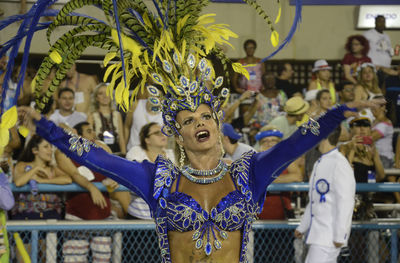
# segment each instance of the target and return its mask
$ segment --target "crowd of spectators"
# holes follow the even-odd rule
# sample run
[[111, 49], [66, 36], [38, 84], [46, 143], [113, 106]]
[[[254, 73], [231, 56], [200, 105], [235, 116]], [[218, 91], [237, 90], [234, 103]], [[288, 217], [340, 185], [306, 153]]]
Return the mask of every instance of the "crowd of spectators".
[[[295, 72], [289, 62], [279, 64], [276, 72], [266, 72], [264, 64], [253, 55], [257, 45], [254, 40], [247, 40], [244, 44], [246, 57], [238, 61], [249, 66], [250, 80], [236, 74], [232, 77], [232, 102], [226, 106], [221, 142], [225, 151], [225, 159], [233, 161], [249, 150], [264, 151], [288, 137], [302, 124], [313, 118], [317, 118], [338, 103], [345, 103], [357, 100], [366, 100], [384, 96], [386, 80], [399, 82], [400, 69], [391, 68], [390, 41], [383, 32], [384, 22], [380, 15], [376, 19], [376, 28], [361, 35], [350, 36], [345, 44], [346, 54], [342, 61], [343, 78], [337, 86], [333, 81], [330, 66], [325, 59], [316, 60], [307, 86], [293, 84], [291, 80]], [[23, 220], [56, 218], [69, 220], [114, 219], [150, 219], [147, 205], [139, 197], [127, 192], [113, 192], [119, 186], [116, 182], [75, 163], [37, 135], [31, 135], [27, 138], [20, 137], [15, 127], [11, 132], [11, 139], [1, 158], [1, 168], [16, 186], [30, 185], [32, 193], [14, 194], [16, 201], [9, 214], [9, 218]], [[127, 113], [121, 114], [107, 94], [107, 83], [98, 83], [97, 77], [79, 73], [74, 66], [67, 75], [51, 104], [43, 114], [59, 125], [82, 137], [95, 142], [109, 152], [130, 160], [154, 162], [160, 153], [175, 162], [173, 138], [168, 139], [162, 132], [162, 118], [159, 109], [148, 102], [146, 93], [140, 95], [139, 99]], [[361, 112], [359, 117], [343, 121], [339, 148], [353, 166], [357, 182], [367, 182], [372, 173], [377, 182], [399, 182], [399, 177], [385, 175], [385, 169], [400, 168], [400, 138], [395, 136], [393, 126], [400, 124], [387, 116], [387, 109], [398, 105], [388, 104], [372, 111]], [[321, 156], [316, 148], [294, 161], [274, 183], [303, 182], [308, 180], [313, 164]], [[259, 217], [263, 219], [286, 219], [294, 216], [290, 193], [269, 193], [263, 211]], [[35, 192], [36, 183], [67, 184], [72, 182], [82, 186], [88, 192], [60, 195]], [[24, 87], [18, 100], [20, 104], [32, 105], [30, 89]], [[382, 202], [400, 203], [400, 193], [379, 197]], [[375, 196], [367, 194], [359, 197], [361, 202], [370, 203], [376, 201]], [[101, 193], [92, 182], [103, 182], [109, 192]], [[69, 240], [64, 244], [65, 254], [72, 253], [68, 246], [78, 246], [74, 240]], [[358, 216], [364, 220], [377, 215], [367, 209], [364, 214]], [[0, 62], [3, 72], [5, 64]], [[389, 56], [382, 60], [382, 54]], [[1, 85], [4, 74], [0, 78]]]

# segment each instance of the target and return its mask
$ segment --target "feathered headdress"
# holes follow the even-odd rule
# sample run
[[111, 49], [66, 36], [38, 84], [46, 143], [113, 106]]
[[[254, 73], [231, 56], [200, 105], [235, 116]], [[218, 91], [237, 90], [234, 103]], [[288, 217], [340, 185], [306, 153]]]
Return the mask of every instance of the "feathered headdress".
[[[26, 38], [22, 64], [18, 79], [16, 98], [22, 85], [26, 68], [32, 36], [36, 31], [47, 29], [47, 38], [50, 45], [49, 55], [45, 57], [32, 83], [35, 94], [36, 106], [39, 111], [43, 109], [74, 63], [89, 45], [107, 50], [104, 60], [104, 66], [108, 66], [104, 77], [104, 81], [111, 80], [106, 93], [110, 96], [115, 96], [116, 103], [126, 111], [133, 102], [139, 91], [144, 89], [150, 78], [155, 83], [162, 87], [160, 90], [150, 85], [148, 89], [153, 103], [162, 105], [164, 121], [167, 127], [164, 132], [170, 134], [178, 133], [174, 121], [177, 111], [184, 109], [195, 110], [200, 103], [206, 103], [211, 106], [216, 115], [221, 115], [220, 108], [228, 97], [228, 90], [222, 88], [223, 77], [215, 78], [212, 64], [205, 58], [211, 53], [220, 59], [227, 74], [229, 65], [237, 72], [248, 76], [247, 70], [239, 63], [231, 63], [218, 45], [229, 44], [229, 38], [238, 36], [227, 28], [227, 24], [214, 24], [214, 14], [201, 14], [202, 8], [208, 4], [209, 0], [152, 0], [156, 13], [151, 12], [143, 0], [70, 0], [59, 10], [48, 9], [56, 0], [38, 0], [26, 14], [13, 16], [0, 22], [0, 30], [15, 22], [23, 20], [15, 37], [5, 43], [0, 51], [0, 57], [11, 49], [10, 57], [3, 87], [3, 99], [8, 88], [7, 83], [10, 78], [15, 58], [22, 40]], [[255, 0], [243, 0], [256, 10], [267, 22], [271, 30], [271, 41], [274, 46], [278, 45], [279, 37], [270, 19]], [[276, 50], [262, 61], [271, 57], [289, 42], [300, 19], [301, 7], [301, 0], [296, 0], [296, 14], [292, 27], [287, 37]], [[2, 121], [0, 125], [0, 147], [6, 140], [4, 131], [10, 124], [9, 119], [16, 119], [16, 111], [6, 115], [1, 106]], [[85, 6], [92, 6], [103, 11], [106, 21], [87, 15], [74, 12]], [[52, 44], [51, 36], [55, 29], [64, 26], [74, 26]], [[55, 74], [46, 93], [42, 95], [42, 86], [52, 69], [55, 69]], [[40, 23], [38, 19], [43, 16], [56, 16], [53, 22]], [[141, 80], [138, 86], [129, 92], [131, 81], [135, 76]], [[279, 21], [281, 8], [275, 22]]]

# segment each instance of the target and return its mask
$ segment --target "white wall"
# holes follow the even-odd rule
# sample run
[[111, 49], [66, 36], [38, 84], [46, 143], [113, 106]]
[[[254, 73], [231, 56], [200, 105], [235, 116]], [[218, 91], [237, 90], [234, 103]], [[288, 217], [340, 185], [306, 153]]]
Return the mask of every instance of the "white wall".
[[[357, 6], [303, 6], [302, 21], [295, 35], [290, 44], [275, 57], [275, 59], [317, 59], [321, 58], [330, 59], [341, 59], [345, 53], [344, 46], [347, 36], [354, 34], [362, 34], [363, 31], [355, 29], [357, 14]], [[235, 49], [228, 49], [227, 53], [229, 57], [244, 57], [244, 52], [242, 46], [244, 40], [251, 38], [255, 39], [259, 45], [255, 55], [260, 57], [264, 57], [274, 50], [270, 42], [270, 32], [267, 25], [256, 13], [252, 8], [244, 4], [211, 3], [204, 11], [204, 13], [217, 13], [217, 22], [231, 25], [231, 29], [240, 36], [239, 38], [230, 40]], [[285, 37], [292, 23], [295, 9], [288, 4], [289, 0], [282, 0], [282, 17], [280, 23], [275, 27], [279, 31], [281, 40]], [[45, 53], [49, 47], [43, 33], [34, 38], [33, 44], [31, 52], [38, 53]], [[276, 1], [258, 1], [272, 18], [274, 20], [277, 13], [277, 8]], [[1, 1], [0, 5], [6, 13], [3, 17], [14, 14], [19, 8], [19, 4], [15, 2], [5, 2]], [[387, 30], [386, 33], [391, 37], [392, 45], [396, 44], [400, 44], [400, 37], [399, 30]], [[6, 39], [10, 38], [17, 28], [15, 26], [0, 33], [0, 42], [3, 43]], [[92, 55], [101, 54], [101, 50], [93, 48], [85, 52], [86, 55]], [[91, 9], [90, 15], [95, 15]], [[393, 59], [400, 59], [398, 56]], [[151, 2], [147, 0], [147, 5]]]

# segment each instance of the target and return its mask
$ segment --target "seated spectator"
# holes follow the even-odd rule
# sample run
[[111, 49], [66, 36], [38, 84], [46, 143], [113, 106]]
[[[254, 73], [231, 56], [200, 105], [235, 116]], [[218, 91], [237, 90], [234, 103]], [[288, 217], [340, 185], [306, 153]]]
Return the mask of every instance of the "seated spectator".
[[[291, 205], [291, 199], [290, 192], [268, 192], [266, 197], [262, 211], [259, 215], [259, 219], [277, 220], [281, 220], [291, 218], [293, 214], [293, 209]], [[256, 135], [256, 139], [259, 145], [259, 151], [265, 151], [271, 148], [277, 144], [282, 140], [283, 134], [273, 126], [269, 125], [261, 128], [260, 132]], [[280, 183], [303, 182], [303, 176], [297, 159], [289, 165], [288, 168], [283, 171], [274, 181], [274, 183]]]
[[[166, 149], [167, 143], [168, 143], [167, 138], [161, 131], [161, 127], [158, 123], [154, 122], [150, 122], [142, 127], [139, 134], [140, 142], [140, 146], [135, 146], [126, 154], [126, 159], [141, 162], [144, 160], [147, 160], [151, 162], [155, 162], [158, 155], [162, 155], [166, 158], [170, 159], [175, 164], [175, 156], [173, 151], [169, 149]], [[151, 219], [150, 209], [143, 199], [131, 192], [131, 201], [129, 205], [127, 219]]]
[[337, 88], [339, 99], [338, 103], [341, 104], [343, 104], [354, 101], [355, 97], [355, 86], [352, 82], [346, 81], [344, 81], [340, 83], [340, 84]]
[[373, 116], [365, 109], [358, 118], [354, 118], [350, 121], [351, 133], [352, 137], [350, 141], [341, 145], [340, 150], [348, 159], [353, 166], [357, 183], [368, 183], [368, 171], [376, 172], [376, 181], [382, 181], [385, 176], [383, 166], [379, 156], [379, 153], [372, 138], [372, 132], [371, 127]]
[[[55, 156], [57, 163], [62, 164], [63, 171], [69, 175], [75, 183], [76, 183], [89, 191], [85, 192], [71, 193], [67, 195], [66, 206], [66, 212], [65, 219], [70, 220], [93, 220], [112, 219], [111, 208], [110, 194], [101, 192], [92, 182], [101, 182], [112, 190], [118, 187], [117, 183], [99, 173], [90, 170], [84, 166], [80, 166], [76, 163], [67, 157], [57, 149]], [[89, 243], [86, 236], [82, 236], [78, 233], [73, 236], [67, 236], [63, 246], [64, 262], [76, 262], [74, 260], [81, 262], [86, 262], [88, 257], [89, 249]], [[102, 235], [98, 235], [90, 240], [90, 247], [92, 251], [93, 260], [97, 262], [110, 262], [111, 258], [112, 245], [110, 236]], [[73, 126], [77, 134], [88, 140], [93, 141], [105, 150], [111, 153], [111, 151], [104, 143], [95, 140], [95, 133], [88, 122], [83, 122]]]
[[[360, 116], [350, 120], [351, 135], [352, 137], [350, 141], [341, 145], [340, 148], [340, 152], [348, 159], [349, 163], [353, 166], [355, 179], [357, 183], [367, 183], [369, 176], [374, 175], [377, 181], [383, 181], [385, 177], [384, 168], [380, 159], [379, 154], [371, 135], [371, 126], [373, 118], [372, 114], [366, 110], [363, 110], [360, 114]], [[372, 194], [365, 193], [360, 195], [356, 195], [359, 201], [356, 203], [355, 218], [361, 220], [367, 220], [376, 217], [372, 204]]]
[[257, 47], [256, 41], [252, 39], [249, 39], [244, 42], [244, 49], [246, 54], [246, 58], [239, 59], [239, 61], [246, 69], [249, 73], [250, 77], [248, 81], [246, 77], [237, 73], [236, 72], [233, 76], [232, 84], [235, 92], [240, 93], [240, 94], [246, 91], [246, 90], [250, 90], [255, 92], [259, 92], [262, 86], [262, 79], [261, 81], [262, 76], [265, 72], [265, 67], [263, 63], [260, 63], [261, 59], [254, 56], [255, 51]]
[[313, 69], [312, 68], [313, 77], [310, 83], [309, 82], [308, 90], [310, 90], [319, 89], [317, 90], [325, 89], [329, 90], [329, 91], [331, 95], [332, 101], [335, 105], [336, 101], [336, 93], [335, 86], [331, 78], [331, 71], [332, 67], [328, 65], [327, 61], [325, 60], [319, 60], [315, 61]]
[[347, 39], [345, 46], [347, 52], [342, 60], [341, 64], [343, 65], [344, 79], [350, 83], [357, 84], [357, 69], [361, 64], [365, 63], [372, 62], [370, 58], [367, 55], [369, 51], [369, 42], [364, 36], [360, 35], [350, 35]]
[[[247, 119], [241, 114], [240, 113], [238, 118], [234, 118], [234, 116], [239, 107], [242, 103], [250, 98], [254, 95], [254, 92], [250, 91], [245, 91], [244, 93], [240, 94], [240, 96], [238, 99], [234, 100], [234, 102], [229, 105], [226, 106], [224, 110], [225, 113], [224, 120], [227, 123], [232, 123], [232, 125], [236, 128], [240, 129], [244, 127], [244, 119]], [[249, 116], [248, 119], [249, 119], [253, 116]], [[255, 110], [257, 109], [254, 106]]]
[[[37, 135], [33, 135], [21, 155], [15, 167], [13, 175], [13, 181], [17, 187], [29, 184], [31, 189], [31, 193], [20, 193], [15, 195], [15, 204], [10, 213], [11, 219], [16, 220], [58, 219], [63, 219], [63, 203], [60, 195], [49, 193], [38, 193], [37, 186], [38, 183], [56, 184], [68, 184], [72, 182], [71, 178], [58, 167], [52, 164], [53, 150], [51, 144]], [[46, 255], [54, 255], [56, 252], [56, 248], [52, 242], [46, 243]], [[30, 244], [25, 245], [27, 251], [30, 251]], [[17, 257], [21, 263], [22, 261], [18, 252]], [[54, 235], [53, 233], [47, 233], [48, 237]], [[30, 241], [28, 236], [24, 241]]]
[[95, 110], [90, 114], [88, 118], [88, 122], [92, 124], [97, 138], [105, 143], [109, 146], [113, 153], [119, 153], [125, 156], [126, 152], [126, 146], [125, 137], [123, 133], [123, 124], [121, 114], [117, 111], [112, 108], [111, 100], [110, 96], [107, 96], [107, 83], [100, 83], [96, 88], [93, 95], [94, 105]]
[[319, 116], [329, 110], [333, 106], [330, 92], [327, 90], [319, 90], [317, 94], [316, 95], [316, 99], [315, 99], [317, 107], [316, 108], [312, 113], [310, 110], [308, 115], [313, 118], [315, 118]]
[[[267, 73], [262, 76], [262, 87], [260, 93], [258, 93], [256, 98], [258, 107], [255, 112], [250, 121], [251, 124], [255, 123], [261, 127], [267, 124], [273, 119], [279, 116], [284, 115], [283, 106], [286, 101], [286, 94], [282, 91], [277, 89], [275, 85], [275, 77], [273, 73]], [[244, 122], [245, 125], [248, 125], [248, 122]]]
[[132, 109], [128, 111], [126, 117], [124, 125], [124, 129], [125, 141], [128, 143], [126, 148], [127, 152], [134, 146], [140, 145], [140, 140], [139, 133], [143, 126], [151, 122], [155, 122], [162, 126], [163, 124], [162, 115], [160, 109], [160, 107], [156, 107], [149, 102], [147, 98], [148, 94], [147, 89], [142, 99], [138, 99], [136, 103], [132, 104]]
[[290, 99], [285, 103], [284, 110], [287, 114], [284, 116], [279, 116], [273, 119], [269, 124], [277, 127], [277, 129], [283, 133], [283, 139], [288, 138], [291, 134], [295, 132], [297, 128], [296, 123], [297, 122], [302, 120], [305, 114], [309, 108], [309, 103], [304, 100], [300, 97], [296, 96]]
[[224, 159], [225, 158], [234, 161], [235, 161], [240, 158], [242, 154], [247, 152], [250, 151], [254, 151], [254, 149], [250, 146], [246, 144], [237, 141], [243, 136], [236, 132], [234, 128], [230, 124], [226, 123], [225, 122], [222, 126], [222, 132], [223, 136], [221, 140], [225, 153]]
[[55, 110], [55, 112], [51, 115], [49, 119], [59, 126], [64, 125], [71, 128], [75, 126], [75, 125], [79, 123], [87, 120], [86, 114], [74, 110], [75, 103], [74, 102], [75, 94], [73, 90], [69, 88], [61, 88], [58, 93], [58, 103], [59, 108]]
[[35, 186], [37, 183], [60, 184], [68, 184], [72, 182], [70, 177], [57, 166], [51, 164], [53, 151], [51, 144], [46, 141], [37, 135], [33, 135], [20, 157], [15, 167], [13, 178], [14, 183], [18, 187], [29, 184], [33, 192], [29, 194], [21, 193], [16, 196], [16, 206], [11, 210], [12, 219], [18, 219], [22, 220], [33, 219], [47, 219], [51, 218], [60, 219], [62, 218], [62, 209], [63, 205], [60, 197], [55, 194], [37, 193], [37, 187]]
[[373, 97], [377, 95], [381, 95], [382, 93], [381, 89], [379, 87], [377, 74], [376, 76], [376, 69], [374, 65], [370, 63], [363, 63], [358, 69], [358, 83], [355, 88], [355, 101], [372, 99]]
[[294, 84], [291, 81], [294, 72], [291, 64], [287, 62], [283, 63], [278, 64], [277, 71], [276, 84], [276, 88], [285, 92], [285, 93], [288, 99], [294, 96], [302, 96], [302, 92], [303, 88], [300, 85]]
[[387, 110], [386, 109], [386, 105], [382, 105], [382, 106], [372, 109], [372, 112], [375, 118], [373, 125], [372, 134], [372, 138], [374, 141], [384, 168], [387, 169], [392, 168], [394, 164], [393, 139], [393, 135], [394, 131], [393, 126], [390, 120], [386, 115]]
[[0, 169], [0, 262], [9, 262], [10, 252], [9, 244], [6, 227], [6, 211], [10, 210], [15, 204], [13, 195], [9, 185], [8, 179], [5, 173]]

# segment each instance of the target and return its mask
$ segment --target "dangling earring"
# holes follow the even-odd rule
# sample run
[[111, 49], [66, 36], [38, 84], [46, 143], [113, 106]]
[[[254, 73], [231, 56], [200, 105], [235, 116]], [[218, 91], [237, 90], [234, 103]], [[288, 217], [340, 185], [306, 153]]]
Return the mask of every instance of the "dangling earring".
[[185, 153], [183, 146], [182, 146], [178, 144], [180, 152], [180, 158], [179, 162], [180, 164], [180, 168], [183, 168], [185, 161], [186, 156]]

